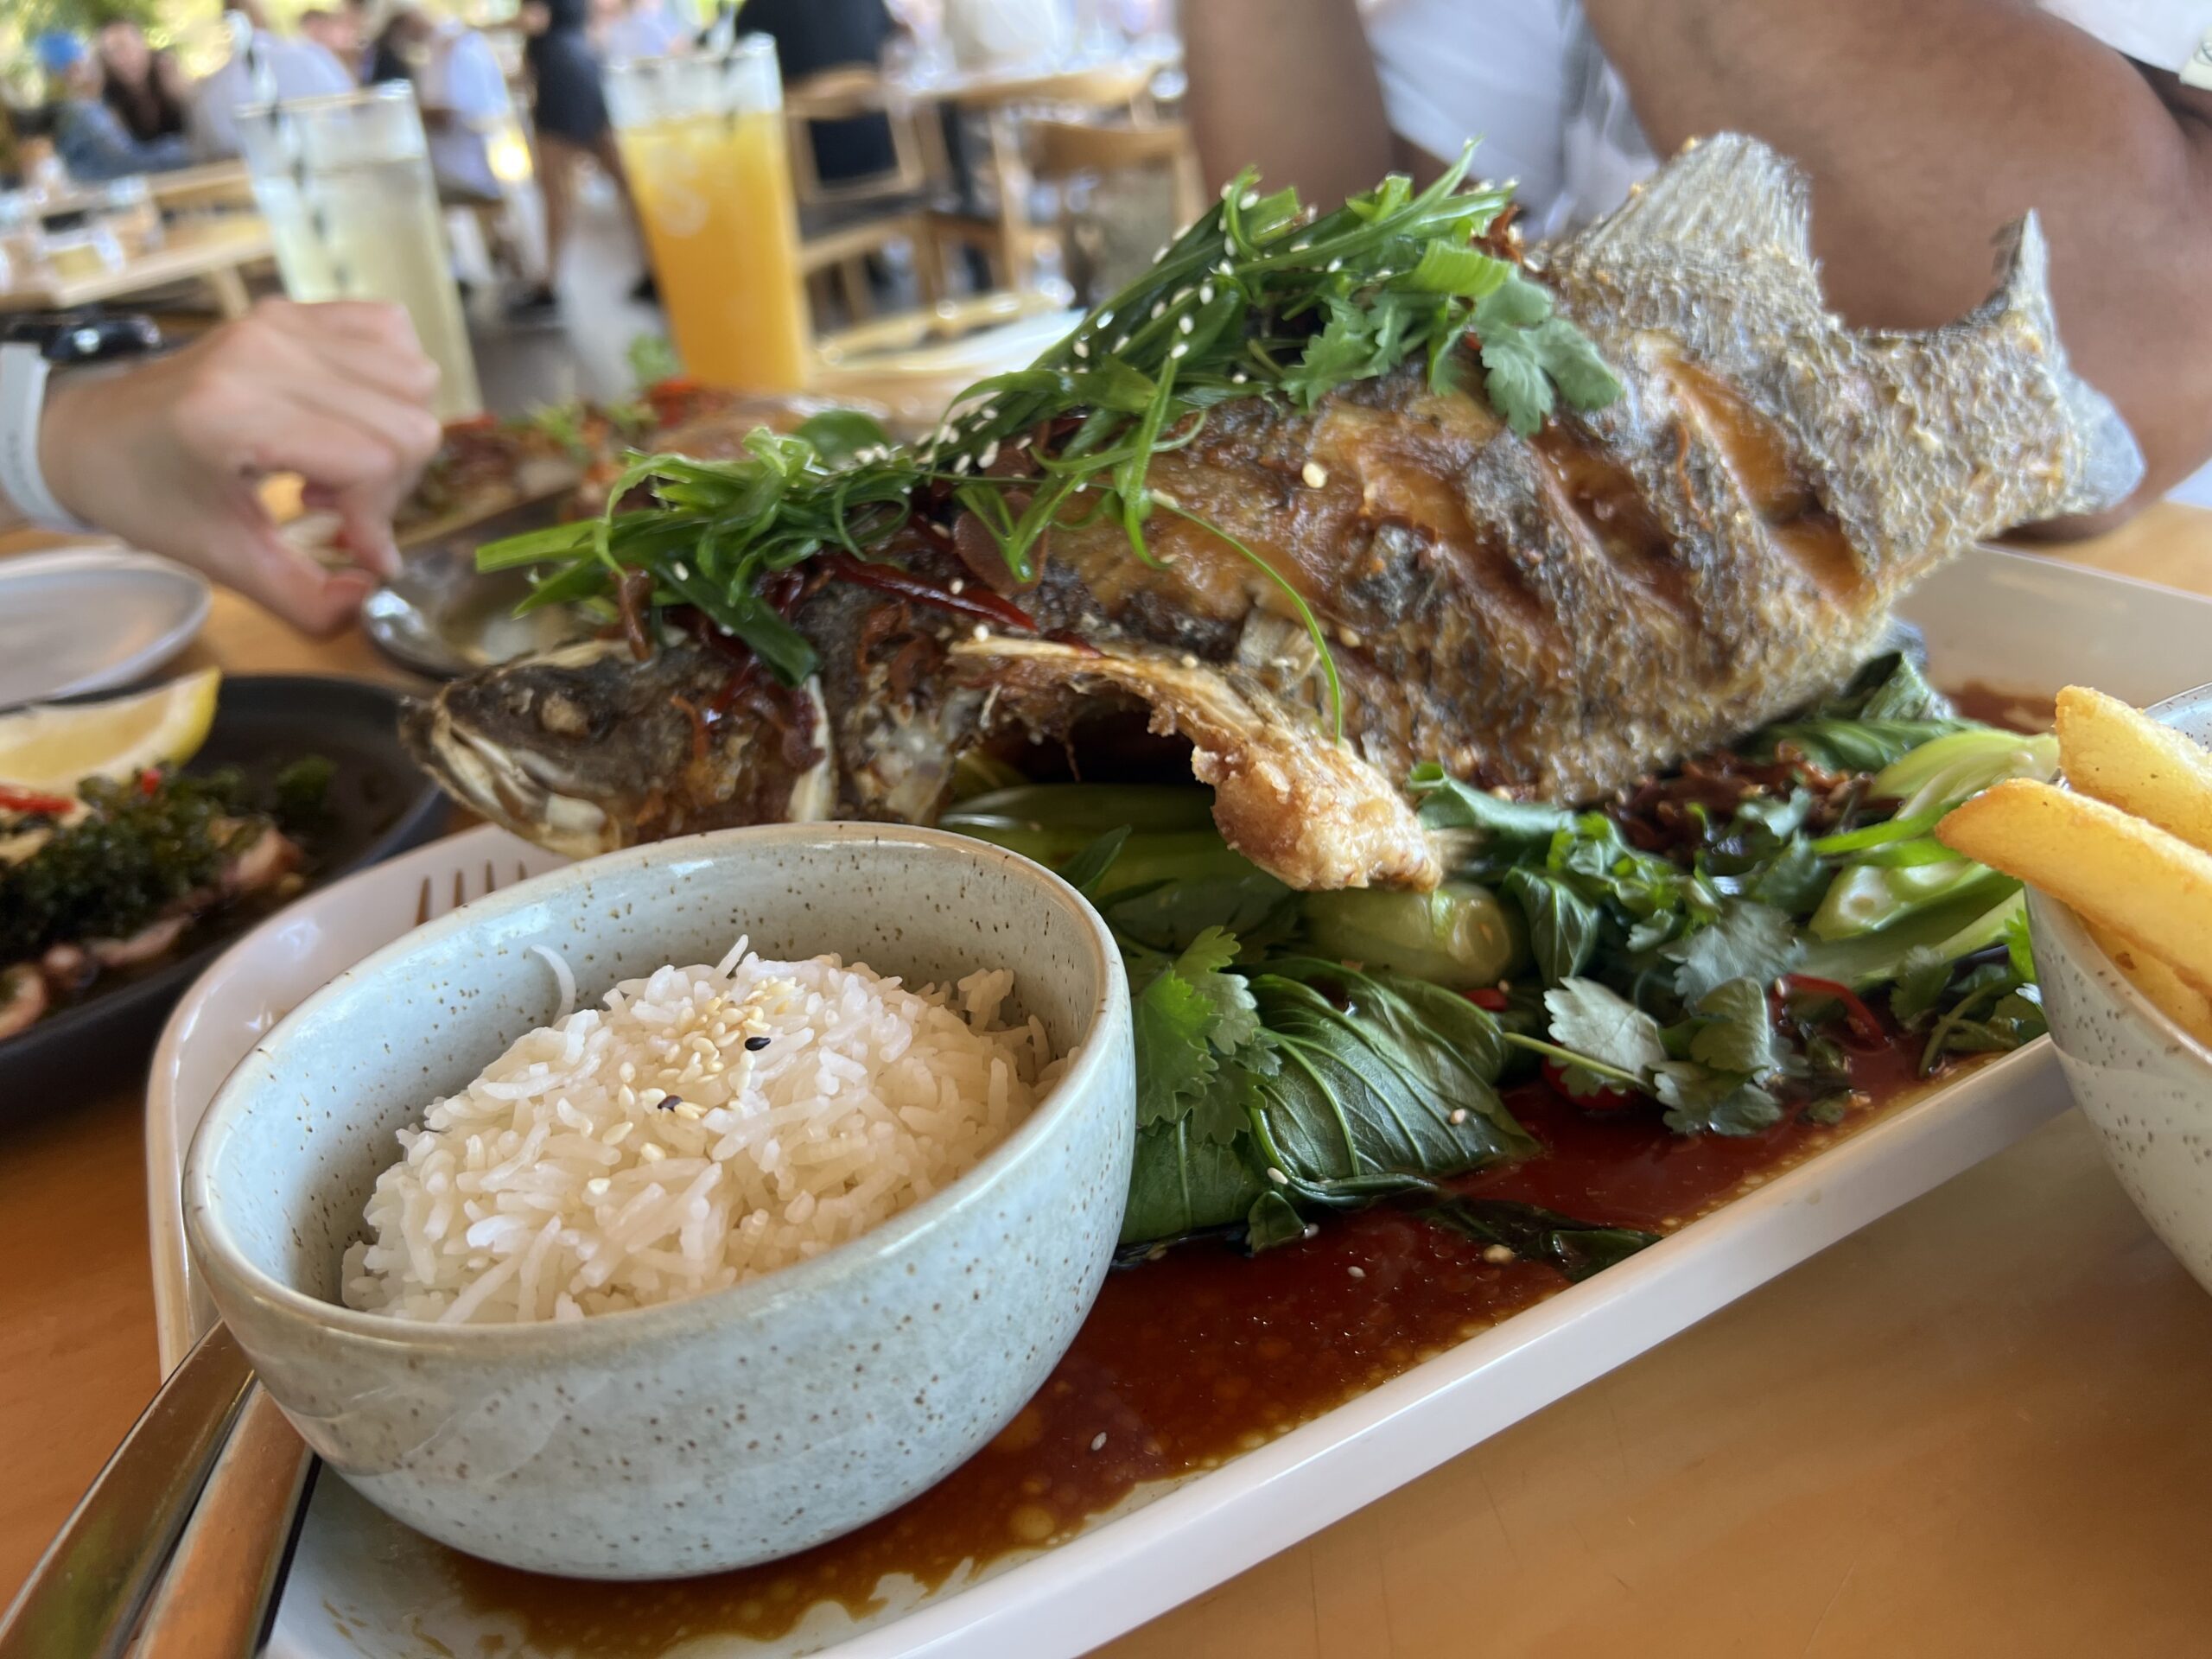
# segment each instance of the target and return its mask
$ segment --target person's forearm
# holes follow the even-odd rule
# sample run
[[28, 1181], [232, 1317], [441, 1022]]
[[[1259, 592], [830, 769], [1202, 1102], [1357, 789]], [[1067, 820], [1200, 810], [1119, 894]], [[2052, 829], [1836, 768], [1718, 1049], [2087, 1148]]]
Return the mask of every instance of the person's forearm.
[[1190, 88], [1186, 103], [1203, 171], [1216, 188], [1249, 165], [1256, 165], [1269, 186], [1295, 185], [1306, 200], [1331, 207], [1351, 194], [1370, 188], [1392, 166], [1392, 144], [1382, 99], [1354, 0], [1184, 0], [1181, 21]]
[[2020, 0], [1858, 0], [1843, 7], [1754, 0], [1586, 0], [1592, 28], [1627, 85], [1638, 117], [1662, 155], [1691, 137], [1728, 129], [1750, 132], [1799, 160], [1814, 179], [1815, 245], [1832, 302], [1859, 324], [1924, 328], [1957, 317], [1986, 295], [1991, 282], [1991, 238], [2002, 225], [2034, 207], [2050, 236], [2060, 332], [2076, 368], [2117, 402], [2142, 442], [2149, 466], [2141, 500], [2158, 493], [2212, 455], [2212, 378], [2194, 366], [2212, 363], [2212, 124], [2116, 53]]

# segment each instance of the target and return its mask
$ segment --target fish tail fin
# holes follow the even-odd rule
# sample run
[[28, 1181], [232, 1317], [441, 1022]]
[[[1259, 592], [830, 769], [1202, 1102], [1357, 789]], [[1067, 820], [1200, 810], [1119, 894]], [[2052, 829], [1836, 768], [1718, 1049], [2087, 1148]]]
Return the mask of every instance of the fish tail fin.
[[2000, 232], [1998, 240], [1998, 285], [1987, 300], [1957, 322], [1928, 337], [1934, 353], [1957, 353], [1969, 365], [2024, 340], [2042, 342], [2055, 394], [2063, 408], [2075, 448], [2063, 493], [2050, 517], [2101, 512], [2115, 505], [2131, 495], [2142, 480], [2145, 465], [2141, 449], [2112, 400], [2070, 369], [2058, 331], [2049, 277], [2049, 245], [2033, 211]]

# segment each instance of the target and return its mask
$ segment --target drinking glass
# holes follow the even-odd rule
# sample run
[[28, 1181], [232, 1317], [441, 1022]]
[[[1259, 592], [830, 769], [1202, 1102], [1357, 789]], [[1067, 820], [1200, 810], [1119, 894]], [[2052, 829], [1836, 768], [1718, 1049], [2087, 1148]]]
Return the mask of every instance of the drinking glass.
[[257, 205], [269, 226], [286, 293], [297, 302], [372, 298], [405, 308], [423, 348], [442, 371], [435, 409], [442, 420], [467, 417], [481, 411], [481, 396], [445, 238], [423, 128], [411, 86], [395, 81], [356, 92], [302, 99], [242, 109], [238, 129]]
[[688, 375], [709, 384], [740, 391], [800, 391], [808, 380], [811, 354], [777, 55], [770, 37], [753, 35], [690, 55], [615, 62], [606, 75], [608, 107], [677, 351]]

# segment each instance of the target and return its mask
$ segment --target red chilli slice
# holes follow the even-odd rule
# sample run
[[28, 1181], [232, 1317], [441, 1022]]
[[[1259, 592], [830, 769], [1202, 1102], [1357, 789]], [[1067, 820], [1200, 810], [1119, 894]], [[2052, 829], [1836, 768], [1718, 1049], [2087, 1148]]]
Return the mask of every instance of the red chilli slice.
[[896, 567], [864, 562], [840, 550], [821, 554], [820, 561], [834, 578], [893, 594], [919, 603], [1033, 633], [1039, 632], [1035, 620], [1006, 598], [988, 590], [952, 593]]
[[69, 811], [74, 804], [69, 798], [55, 796], [0, 784], [0, 810], [44, 816], [58, 816]]
[[1789, 974], [1782, 978], [1785, 997], [1807, 996], [1834, 1000], [1843, 1007], [1848, 1025], [1872, 1046], [1885, 1046], [1889, 1037], [1873, 1011], [1849, 987], [1834, 980], [1802, 974]]

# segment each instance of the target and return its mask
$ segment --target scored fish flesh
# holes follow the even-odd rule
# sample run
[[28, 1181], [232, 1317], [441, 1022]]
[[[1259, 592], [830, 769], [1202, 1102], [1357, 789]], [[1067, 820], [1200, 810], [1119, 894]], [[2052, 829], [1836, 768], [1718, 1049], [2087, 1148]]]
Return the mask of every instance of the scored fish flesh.
[[[1138, 712], [1155, 733], [1185, 741], [1229, 843], [1297, 888], [1434, 885], [1442, 864], [1402, 788], [1422, 761], [1478, 783], [1554, 801], [1592, 801], [1834, 690], [1877, 647], [1904, 588], [1975, 539], [2016, 524], [2114, 505], [2140, 480], [2140, 454], [2110, 403], [2069, 371], [2051, 313], [2044, 241], [2031, 216], [2006, 238], [1999, 289], [1967, 318], [1926, 334], [1853, 331], [1825, 308], [1810, 249], [1803, 176], [1756, 141], [1728, 135], [1687, 149], [1613, 215], [1527, 262], [1616, 370], [1624, 391], [1611, 405], [1516, 437], [1478, 396], [1432, 389], [1418, 365], [1329, 393], [1310, 414], [1260, 397], [1214, 408], [1197, 441], [1153, 458], [1149, 489], [1205, 524], [1155, 512], [1147, 529], [1158, 565], [1138, 561], [1116, 524], [1052, 530], [1036, 586], [1013, 596], [1034, 628], [995, 625], [816, 568], [790, 619], [820, 652], [820, 673], [798, 689], [766, 688], [709, 642], [669, 633], [645, 663], [620, 640], [594, 641], [456, 681], [407, 718], [415, 751], [468, 804], [526, 836], [576, 855], [717, 825], [832, 815], [930, 822], [945, 805], [957, 756], [977, 744], [1063, 740], [1103, 713]], [[910, 526], [882, 546], [920, 582], [950, 592], [994, 574]], [[1277, 577], [1311, 606], [1343, 684], [1343, 739], [1336, 738], [1322, 659]]]

